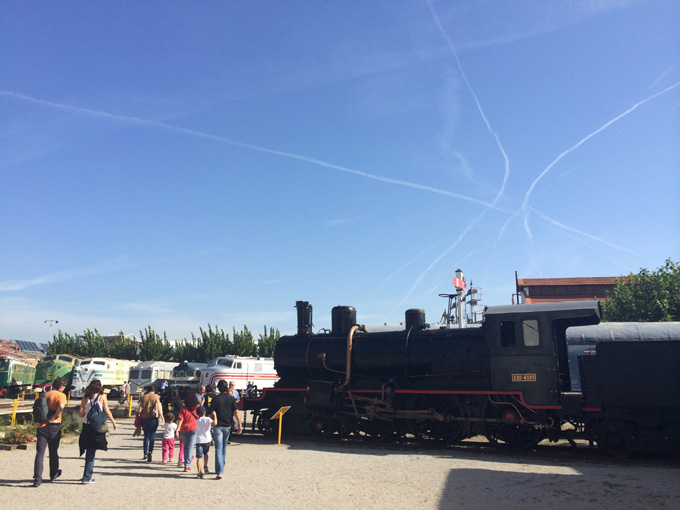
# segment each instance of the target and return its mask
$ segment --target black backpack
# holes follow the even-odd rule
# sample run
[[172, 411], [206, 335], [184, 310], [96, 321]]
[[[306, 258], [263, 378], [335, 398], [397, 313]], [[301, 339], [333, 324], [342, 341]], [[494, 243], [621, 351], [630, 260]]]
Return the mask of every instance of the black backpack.
[[42, 423], [47, 422], [54, 412], [49, 409], [44, 392], [39, 395], [39, 397], [35, 401], [33, 405], [33, 418], [35, 423]]

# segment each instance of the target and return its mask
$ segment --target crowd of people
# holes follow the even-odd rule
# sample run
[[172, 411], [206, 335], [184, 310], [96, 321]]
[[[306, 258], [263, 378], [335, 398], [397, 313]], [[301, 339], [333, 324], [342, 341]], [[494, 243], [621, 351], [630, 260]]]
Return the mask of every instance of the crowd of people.
[[[239, 392], [234, 389], [234, 383], [220, 380], [216, 388], [200, 386], [194, 390], [186, 391], [182, 400], [177, 386], [171, 387], [164, 381], [158, 394], [153, 384], [146, 387], [140, 399], [135, 420], [135, 436], [143, 436], [143, 461], [153, 462], [153, 453], [157, 432], [162, 425], [162, 463], [174, 462], [175, 445], [179, 439], [178, 466], [185, 472], [190, 472], [195, 457], [197, 477], [201, 478], [210, 473], [209, 460], [210, 447], [214, 444], [214, 475], [217, 480], [223, 479], [227, 445], [232, 432], [242, 433], [242, 422], [238, 407]], [[83, 423], [79, 439], [80, 455], [85, 454], [85, 464], [81, 484], [93, 484], [94, 463], [97, 450], [107, 450], [108, 420], [116, 430], [117, 425], [109, 407], [106, 393], [102, 391], [101, 381], [95, 380], [88, 385], [77, 412]], [[49, 450], [49, 477], [52, 482], [61, 476], [58, 450], [61, 438], [61, 420], [67, 401], [64, 390], [68, 381], [58, 377], [45, 395], [51, 415], [47, 422], [37, 423], [37, 441], [34, 465], [33, 487], [39, 487], [43, 481], [44, 461], [45, 453]]]

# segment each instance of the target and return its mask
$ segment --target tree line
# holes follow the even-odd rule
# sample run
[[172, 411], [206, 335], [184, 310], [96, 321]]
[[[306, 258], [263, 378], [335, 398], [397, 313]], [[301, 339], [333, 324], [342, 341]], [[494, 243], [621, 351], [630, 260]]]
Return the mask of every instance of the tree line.
[[232, 339], [224, 330], [209, 324], [207, 330], [200, 328], [200, 336], [192, 334], [190, 340], [169, 341], [165, 332], [162, 337], [149, 326], [139, 333], [138, 341], [126, 337], [122, 331], [114, 342], [103, 337], [96, 329], [92, 330], [88, 329], [82, 334], [71, 335], [60, 330], [49, 344], [48, 354], [68, 354], [84, 357], [101, 357], [145, 361], [175, 361], [179, 363], [184, 361], [206, 363], [215, 357], [228, 355], [272, 357], [276, 343], [281, 336], [278, 329], [264, 327], [264, 332], [259, 334], [259, 338], [255, 341], [253, 334], [245, 325], [243, 330], [237, 332], [234, 327]]

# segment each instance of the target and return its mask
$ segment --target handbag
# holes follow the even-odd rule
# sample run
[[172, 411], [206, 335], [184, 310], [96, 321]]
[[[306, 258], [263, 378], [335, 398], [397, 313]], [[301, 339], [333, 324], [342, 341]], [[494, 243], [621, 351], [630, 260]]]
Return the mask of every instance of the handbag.
[[98, 404], [98, 398], [90, 400], [91, 407], [87, 414], [87, 419], [88, 423], [93, 429], [98, 431], [103, 424], [105, 424], [107, 417], [102, 408]]
[[138, 410], [136, 413], [134, 421], [134, 425], [135, 427], [139, 427], [141, 424], [141, 412]]

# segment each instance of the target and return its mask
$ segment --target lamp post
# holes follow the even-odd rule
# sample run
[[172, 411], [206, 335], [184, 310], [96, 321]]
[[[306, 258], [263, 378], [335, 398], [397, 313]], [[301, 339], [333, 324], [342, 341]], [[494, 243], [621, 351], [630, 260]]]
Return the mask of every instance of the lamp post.
[[49, 323], [48, 343], [49, 344], [52, 337], [51, 333], [52, 327], [53, 324], [57, 324], [60, 322], [57, 320], [45, 320], [44, 323]]

